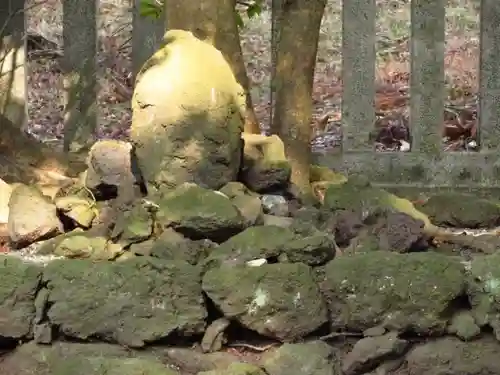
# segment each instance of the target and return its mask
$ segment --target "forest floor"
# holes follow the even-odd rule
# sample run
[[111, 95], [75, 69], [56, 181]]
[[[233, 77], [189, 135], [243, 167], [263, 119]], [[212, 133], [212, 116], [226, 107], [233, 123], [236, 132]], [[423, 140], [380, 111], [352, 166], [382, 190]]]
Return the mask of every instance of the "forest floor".
[[[384, 135], [379, 145], [381, 149], [390, 149], [402, 145], [399, 141], [407, 139], [408, 130], [405, 124], [408, 112], [410, 5], [410, 0], [377, 0], [377, 82], [376, 109], [381, 115], [376, 124]], [[479, 38], [479, 0], [449, 0], [447, 9], [446, 46], [445, 68], [448, 100], [464, 111], [447, 116], [443, 137], [447, 150], [465, 149], [475, 133], [475, 95], [478, 86]], [[125, 138], [131, 121], [130, 100], [132, 89], [130, 82], [130, 47], [124, 42], [131, 36], [132, 28], [131, 0], [100, 0], [100, 11], [98, 20], [99, 40], [99, 85], [100, 137]], [[338, 145], [340, 124], [341, 84], [341, 43], [342, 39], [341, 0], [329, 0], [322, 23], [313, 95], [314, 105], [313, 125], [318, 135], [313, 144], [320, 148]], [[29, 132], [39, 138], [48, 141], [55, 141], [61, 137], [63, 100], [62, 79], [58, 59], [41, 56], [31, 56], [29, 63]], [[246, 22], [241, 34], [241, 41], [248, 72], [251, 82], [251, 90], [257, 114], [263, 128], [268, 127], [270, 110], [269, 98], [271, 62], [270, 45], [271, 13], [265, 10], [261, 15]], [[62, 0], [27, 0], [27, 25], [29, 33], [39, 34], [62, 49]]]

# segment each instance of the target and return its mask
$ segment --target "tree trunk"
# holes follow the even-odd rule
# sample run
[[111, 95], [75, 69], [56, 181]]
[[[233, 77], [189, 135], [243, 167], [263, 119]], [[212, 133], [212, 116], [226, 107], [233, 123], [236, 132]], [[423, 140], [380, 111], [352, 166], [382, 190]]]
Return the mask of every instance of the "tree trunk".
[[221, 51], [230, 65], [238, 81], [245, 91], [246, 95], [246, 103], [247, 107], [244, 130], [246, 132], [260, 134], [260, 127], [253, 106], [250, 90], [250, 85], [243, 58], [240, 41], [235, 12], [236, 0], [223, 0], [219, 1], [207, 0], [194, 1], [166, 0], [164, 11], [166, 15], [166, 23], [168, 29], [181, 29], [190, 31], [199, 38], [208, 41]]
[[[26, 86], [26, 41], [23, 37], [24, 33], [24, 24], [23, 1], [0, 1], [0, 179], [8, 183], [16, 183], [35, 184], [44, 191], [44, 187], [57, 185], [69, 181], [65, 176], [74, 177], [85, 168], [85, 163], [76, 163], [77, 155], [65, 155], [61, 152], [56, 152], [52, 147], [45, 145], [30, 137], [22, 129], [27, 120], [26, 101], [27, 97]], [[70, 161], [69, 157], [76, 159]]]
[[276, 63], [276, 76], [274, 81], [276, 85], [276, 101], [272, 129], [276, 131], [284, 143], [287, 156], [292, 168], [291, 180], [305, 196], [311, 196], [310, 177], [310, 167], [311, 157], [310, 144], [312, 108], [312, 90], [321, 21], [326, 4], [326, 0], [286, 0], [283, 6], [280, 23], [279, 41], [277, 46]]
[[236, 0], [221, 0], [218, 6], [219, 14], [219, 21], [216, 36], [215, 45], [223, 54], [228, 61], [239, 83], [245, 91], [246, 95], [246, 114], [244, 132], [255, 134], [260, 134], [260, 127], [254, 109], [250, 91], [250, 83], [243, 57], [240, 40], [238, 27], [236, 21]]
[[164, 12], [166, 19], [166, 25], [167, 29], [178, 29], [190, 31], [199, 39], [206, 40], [213, 44], [215, 43], [215, 37], [217, 29], [217, 25], [219, 12], [218, 7], [218, 2], [213, 0], [165, 0], [164, 5]]

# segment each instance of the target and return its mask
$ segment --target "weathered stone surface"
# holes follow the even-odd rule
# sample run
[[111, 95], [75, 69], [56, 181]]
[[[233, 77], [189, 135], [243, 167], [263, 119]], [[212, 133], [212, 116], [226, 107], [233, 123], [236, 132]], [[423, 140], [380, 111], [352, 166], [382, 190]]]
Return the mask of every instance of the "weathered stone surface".
[[398, 197], [382, 189], [371, 186], [357, 179], [353, 179], [345, 183], [328, 187], [325, 193], [324, 200], [324, 208], [331, 211], [344, 210], [352, 211], [360, 215], [360, 219], [364, 221], [383, 212], [401, 212], [406, 214], [417, 220], [422, 220], [426, 229], [430, 224], [429, 218], [422, 212], [417, 209], [409, 200]]
[[236, 266], [223, 266], [209, 270], [203, 277], [203, 289], [208, 296], [223, 313], [225, 317], [235, 319], [246, 327], [264, 335], [284, 341], [288, 341], [301, 337], [315, 330], [327, 321], [327, 313], [325, 304], [314, 281], [312, 271], [308, 266], [300, 263], [294, 264], [265, 264], [258, 267]]
[[207, 238], [216, 242], [222, 242], [241, 231], [246, 227], [246, 221], [237, 208], [233, 204], [230, 199], [222, 194], [201, 187], [191, 183], [185, 183], [163, 196], [158, 202], [160, 208], [157, 217], [158, 222], [164, 227], [170, 227], [189, 238], [194, 240]]
[[289, 217], [290, 211], [288, 203], [284, 196], [280, 195], [270, 194], [264, 194], [261, 198], [262, 204], [264, 209], [264, 213], [273, 215], [278, 216]]
[[433, 374], [452, 375], [473, 375], [496, 374], [500, 373], [500, 363], [498, 360], [498, 354], [500, 351], [500, 343], [492, 338], [486, 338], [469, 342], [463, 342], [456, 338], [448, 337], [434, 340], [424, 344], [418, 345], [409, 352], [402, 367], [397, 373], [403, 375], [429, 375]]
[[383, 211], [365, 220], [364, 227], [358, 231], [357, 236], [351, 240], [347, 250], [350, 254], [374, 251], [389, 251], [401, 253], [420, 251], [429, 247], [429, 239], [424, 232], [424, 222], [402, 212], [397, 212]]
[[223, 351], [211, 353], [203, 353], [195, 349], [179, 347], [171, 347], [158, 350], [158, 354], [162, 356], [165, 360], [178, 368], [183, 372], [190, 374], [197, 374], [202, 371], [211, 371], [228, 368], [233, 362], [238, 362], [240, 358], [238, 356], [227, 351]]
[[284, 259], [289, 262], [300, 262], [305, 263], [311, 266], [321, 266], [334, 258], [338, 249], [333, 235], [316, 229], [313, 225], [305, 223], [299, 221], [295, 221], [290, 228], [294, 232], [296, 236], [295, 240], [288, 243], [283, 254], [283, 258], [280, 258], [281, 262]]
[[334, 349], [326, 343], [319, 341], [314, 342], [295, 344], [285, 344], [276, 350], [265, 354], [261, 360], [261, 364], [269, 375], [301, 375], [305, 374], [312, 375], [341, 375], [340, 360]]
[[55, 198], [54, 202], [59, 213], [64, 216], [78, 226], [78, 227], [89, 228], [97, 214], [97, 210], [93, 207], [94, 203], [91, 199], [70, 195], [72, 196], [67, 196]]
[[42, 267], [11, 256], [0, 256], [0, 273], [1, 277], [0, 288], [0, 337], [11, 339], [16, 339], [31, 338], [33, 333], [32, 324], [36, 317], [35, 301], [37, 293], [41, 286], [42, 272]]
[[211, 352], [215, 352], [221, 350], [222, 346], [226, 343], [226, 330], [231, 323], [229, 319], [225, 318], [219, 318], [210, 323], [207, 328], [201, 341], [201, 349], [204, 353]]
[[230, 182], [223, 187], [219, 191], [226, 195], [237, 208], [245, 219], [247, 226], [263, 224], [263, 210], [262, 203], [258, 195], [252, 192], [244, 185], [238, 182]]
[[270, 191], [285, 188], [289, 184], [291, 173], [291, 167], [285, 156], [284, 145], [281, 139], [277, 135], [268, 136], [257, 134], [249, 134], [243, 133], [242, 137], [244, 141], [244, 149], [243, 164], [240, 173], [241, 181], [253, 191], [264, 193]]
[[231, 238], [213, 250], [204, 262], [206, 268], [217, 267], [222, 264], [229, 265], [242, 265], [249, 261], [260, 259], [277, 259], [284, 263], [294, 263], [299, 262], [314, 266], [321, 265], [332, 259], [335, 255], [336, 246], [332, 236], [319, 231], [309, 226], [309, 232], [296, 232], [289, 228], [269, 225], [251, 227]]
[[206, 313], [201, 292], [200, 274], [197, 268], [183, 262], [164, 261], [149, 257], [140, 257], [115, 263], [107, 262], [96, 263], [85, 260], [57, 260], [48, 264], [45, 269], [43, 278], [49, 291], [49, 307], [47, 313], [49, 321], [59, 329], [61, 333], [71, 338], [84, 339], [95, 337], [133, 347], [140, 347], [147, 343], [166, 338], [173, 333], [189, 336], [203, 332]]
[[0, 373], [12, 375], [101, 375], [105, 374], [110, 375], [181, 375], [152, 355], [135, 353], [115, 345], [101, 344], [55, 343], [50, 346], [37, 345], [32, 342], [21, 346], [13, 352], [2, 357], [0, 364]]
[[497, 297], [500, 292], [500, 269], [498, 265], [500, 261], [500, 252], [494, 254], [475, 258], [471, 261], [469, 271], [470, 275], [467, 280], [467, 292], [476, 324], [483, 326], [487, 324], [492, 327], [496, 337], [500, 340], [500, 302]]
[[96, 235], [90, 232], [86, 232], [78, 229], [72, 231], [58, 236], [44, 242], [36, 252], [41, 255], [54, 255], [73, 259], [77, 258], [79, 259], [106, 260], [112, 260], [116, 258], [123, 252], [123, 248], [118, 244], [113, 243], [108, 239], [104, 237]]
[[293, 223], [294, 219], [290, 217], [286, 217], [263, 214], [263, 223], [261, 223], [265, 226], [277, 226], [285, 228], [289, 228]]
[[217, 189], [230, 181], [235, 181], [239, 170], [243, 144], [241, 137], [245, 112], [245, 93], [234, 77], [232, 70], [221, 53], [208, 42], [201, 41], [185, 30], [169, 30], [165, 35], [163, 45], [143, 66], [137, 77], [132, 103], [133, 114], [130, 136], [132, 142], [135, 146], [140, 168], [147, 182], [157, 187], [163, 186], [170, 187], [176, 186], [184, 182], [194, 182], [205, 187]]
[[465, 310], [455, 312], [447, 329], [447, 333], [453, 334], [465, 341], [471, 340], [477, 338], [481, 333], [481, 329], [476, 323], [474, 317], [470, 311]]
[[84, 175], [83, 179], [86, 187], [90, 189], [99, 197], [103, 197], [109, 199], [118, 193], [119, 190], [123, 191], [127, 190], [133, 194], [135, 188], [145, 194], [142, 174], [137, 165], [137, 161], [131, 143], [115, 140], [99, 140], [91, 148], [87, 160], [87, 164], [88, 168]]
[[124, 247], [128, 247], [132, 244], [144, 241], [150, 238], [153, 232], [153, 215], [145, 205], [137, 201], [125, 210], [121, 210], [120, 214], [116, 217], [111, 234], [111, 238]]
[[204, 263], [207, 268], [217, 267], [222, 264], [229, 265], [242, 265], [249, 261], [262, 258], [270, 258], [277, 257], [284, 252], [290, 242], [294, 241], [296, 237], [293, 231], [288, 229], [275, 226], [256, 226], [245, 229], [246, 230], [232, 237], [211, 252]]
[[213, 370], [213, 371], [200, 372], [196, 375], [266, 375], [266, 373], [260, 368], [254, 365], [240, 362], [235, 362], [237, 363], [233, 363], [224, 369]]
[[356, 212], [352, 210], [341, 209], [336, 211], [333, 217], [326, 217], [324, 222], [326, 222], [330, 229], [334, 231], [336, 243], [340, 246], [347, 246], [353, 238], [359, 235], [364, 225], [362, 218], [362, 213]]
[[8, 230], [10, 239], [16, 247], [26, 246], [32, 243], [57, 234], [62, 232], [62, 225], [58, 218], [55, 205], [37, 189], [23, 184], [18, 184], [13, 190], [10, 199], [9, 206]]
[[462, 228], [477, 228], [494, 227], [500, 224], [500, 202], [493, 200], [481, 198], [477, 196], [468, 194], [449, 192], [438, 194], [432, 196], [424, 203], [417, 205], [418, 209], [427, 214], [433, 223], [438, 225]]
[[348, 257], [340, 257], [328, 263], [319, 277], [320, 287], [328, 303], [330, 315], [330, 322], [333, 330], [362, 330], [381, 325], [390, 330], [404, 331], [408, 330], [422, 334], [444, 333], [448, 322], [448, 318], [444, 313], [454, 300], [463, 294], [465, 287], [465, 270], [459, 259], [435, 253], [414, 253], [402, 255], [386, 252], [374, 252]]
[[217, 244], [207, 239], [194, 241], [185, 237], [181, 234], [170, 228], [166, 228], [163, 232], [149, 247], [146, 251], [142, 252], [142, 255], [149, 255], [166, 260], [178, 260], [185, 261], [193, 265], [198, 264], [201, 260], [205, 259], [212, 250], [217, 247]]
[[380, 364], [386, 360], [392, 358], [396, 358], [404, 353], [409, 344], [406, 340], [399, 339], [397, 332], [392, 332], [385, 335], [377, 337], [369, 337], [359, 340], [344, 359], [342, 365], [343, 375], [363, 374], [374, 369]]

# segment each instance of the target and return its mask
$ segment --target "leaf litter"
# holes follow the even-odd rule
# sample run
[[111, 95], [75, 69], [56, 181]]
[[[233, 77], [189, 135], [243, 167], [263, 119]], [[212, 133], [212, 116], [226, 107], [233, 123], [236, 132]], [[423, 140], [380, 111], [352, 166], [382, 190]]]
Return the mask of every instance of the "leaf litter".
[[[391, 7], [379, 7], [377, 26], [377, 54], [375, 111], [376, 117], [371, 138], [377, 151], [407, 151], [411, 142], [411, 133], [409, 123], [409, 17], [409, 2], [403, 1], [377, 0], [379, 6], [390, 3]], [[62, 0], [27, 0], [27, 7], [32, 7], [27, 13], [29, 52], [28, 100], [29, 121], [26, 131], [45, 142], [60, 142], [63, 134], [63, 98], [62, 75], [60, 67], [62, 54]], [[447, 14], [448, 23], [445, 62], [447, 94], [442, 135], [444, 149], [448, 151], [477, 150], [477, 92], [478, 50], [477, 23], [472, 22], [477, 15], [464, 0], [453, 0]], [[126, 139], [131, 121], [130, 101], [132, 92], [130, 45], [132, 12], [130, 0], [102, 0], [100, 4], [98, 22], [99, 37], [98, 64], [98, 78], [99, 138]], [[341, 142], [341, 102], [342, 92], [341, 69], [341, 3], [337, 0], [330, 0], [322, 24], [313, 91], [312, 146], [315, 151], [323, 151], [339, 147]], [[270, 116], [270, 4], [266, 4], [265, 11], [258, 17], [248, 20], [240, 35], [257, 116], [264, 131], [268, 128]], [[456, 9], [466, 12], [469, 22], [465, 27], [454, 19], [462, 20], [463, 15], [455, 16]]]

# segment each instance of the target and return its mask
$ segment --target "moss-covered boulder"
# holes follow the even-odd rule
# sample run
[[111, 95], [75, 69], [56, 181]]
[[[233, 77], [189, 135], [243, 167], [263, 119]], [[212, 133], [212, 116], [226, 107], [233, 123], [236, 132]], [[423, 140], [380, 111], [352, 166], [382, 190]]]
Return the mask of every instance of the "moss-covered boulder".
[[181, 375], [154, 356], [143, 353], [132, 352], [115, 345], [102, 344], [55, 343], [50, 346], [37, 345], [32, 342], [21, 346], [13, 352], [2, 357], [0, 364], [0, 373], [12, 375], [29, 375], [33, 374], [42, 375], [143, 375]]
[[244, 326], [261, 334], [284, 341], [289, 341], [302, 337], [315, 330], [327, 321], [327, 310], [314, 280], [311, 268], [301, 263], [294, 264], [265, 264], [257, 267], [237, 266], [223, 266], [209, 270], [203, 277], [203, 290], [213, 302], [223, 313], [225, 317], [235, 319]]
[[249, 226], [262, 224], [264, 215], [262, 203], [258, 195], [250, 191], [244, 184], [237, 182], [230, 182], [223, 187], [219, 191], [227, 196], [238, 209], [246, 220], [246, 224]]
[[391, 330], [416, 332], [422, 334], [441, 333], [445, 331], [449, 318], [445, 313], [455, 299], [463, 295], [465, 288], [465, 270], [459, 259], [435, 253], [413, 253], [405, 255], [386, 252], [374, 252], [348, 257], [341, 257], [330, 262], [323, 269], [319, 278], [321, 289], [328, 303], [331, 327], [335, 330], [340, 329], [351, 331], [360, 331], [377, 326], [383, 326]]
[[91, 199], [77, 196], [63, 196], [55, 199], [54, 202], [60, 215], [62, 215], [76, 226], [88, 229], [97, 215], [97, 211]]
[[58, 217], [56, 207], [49, 198], [43, 195], [41, 191], [34, 187], [22, 184], [18, 184], [13, 188], [9, 202], [9, 212], [7, 228], [9, 237], [11, 242], [14, 246], [19, 248], [27, 246], [34, 242], [49, 238], [63, 232], [63, 227]]
[[307, 343], [289, 344], [285, 344], [276, 350], [271, 352], [265, 353], [260, 362], [268, 375], [301, 375], [305, 374], [312, 375], [341, 375], [340, 364], [340, 359], [335, 350], [325, 342], [317, 341]]
[[226, 350], [209, 353], [204, 353], [196, 347], [189, 348], [178, 346], [169, 346], [171, 347], [156, 348], [155, 353], [158, 353], [165, 361], [179, 369], [182, 374], [197, 374], [203, 371], [208, 371], [223, 370], [227, 368], [235, 362], [239, 362], [241, 358], [238, 352]]
[[198, 39], [190, 32], [182, 30], [169, 30], [164, 37], [162, 46], [143, 66], [138, 74], [132, 99], [132, 121], [130, 137], [135, 147], [140, 169], [146, 181], [156, 187], [163, 186], [171, 187], [187, 181], [194, 182], [206, 187], [216, 189], [236, 179], [240, 166], [243, 143], [241, 137], [245, 113], [245, 92], [235, 79], [231, 68], [218, 49], [209, 43]]
[[197, 268], [184, 262], [163, 261], [157, 258], [145, 257], [139, 257], [119, 262], [95, 262], [84, 260], [57, 260], [48, 264], [44, 271], [43, 279], [49, 292], [47, 316], [51, 324], [59, 329], [62, 334], [74, 339], [87, 339], [98, 337], [107, 341], [116, 342], [131, 347], [140, 347], [147, 343], [167, 338], [174, 332], [179, 335], [184, 336], [201, 333], [204, 328], [205, 310], [202, 296], [200, 274]]
[[196, 375], [267, 375], [260, 367], [247, 363], [239, 362], [230, 364], [227, 368], [209, 371], [200, 372]]
[[421, 211], [428, 215], [432, 222], [437, 225], [462, 228], [485, 228], [498, 226], [500, 222], [500, 202], [490, 199], [481, 198], [475, 195], [453, 192], [447, 192], [438, 194], [431, 196], [424, 202], [415, 206]]
[[285, 188], [289, 184], [291, 173], [291, 167], [285, 155], [284, 145], [282, 140], [276, 135], [268, 136], [257, 134], [248, 134], [244, 133], [242, 137], [244, 141], [244, 151], [243, 164], [240, 173], [240, 180], [253, 191], [262, 192]]
[[447, 333], [453, 334], [465, 341], [473, 340], [478, 337], [481, 333], [481, 328], [476, 323], [474, 316], [472, 312], [467, 310], [460, 310], [455, 312], [453, 316], [447, 329]]
[[404, 371], [397, 373], [416, 375], [429, 375], [433, 374], [452, 375], [473, 375], [496, 374], [500, 373], [500, 361], [498, 361], [498, 354], [500, 351], [500, 343], [491, 337], [487, 337], [469, 342], [463, 342], [457, 338], [449, 337], [444, 337], [417, 345], [409, 351], [404, 361]]
[[403, 212], [416, 219], [423, 221], [425, 229], [429, 229], [432, 225], [428, 217], [416, 208], [409, 200], [398, 197], [382, 189], [371, 186], [367, 183], [354, 179], [341, 184], [329, 186], [325, 192], [323, 205], [325, 209], [333, 211], [342, 210], [353, 211], [361, 214], [363, 220], [369, 217], [385, 211]]
[[113, 225], [113, 229], [110, 236], [116, 242], [124, 247], [128, 247], [132, 244], [142, 242], [150, 238], [153, 233], [153, 228], [154, 216], [144, 203], [137, 201], [125, 210], [123, 210], [117, 215]]
[[299, 221], [294, 221], [289, 228], [295, 233], [295, 240], [288, 243], [280, 259], [281, 261], [294, 262], [300, 262], [305, 263], [311, 266], [319, 266], [324, 264], [331, 260], [335, 257], [338, 248], [335, 241], [334, 235], [327, 232], [319, 230], [312, 224]]
[[130, 143], [116, 140], [99, 140], [90, 148], [86, 163], [88, 167], [82, 177], [84, 185], [94, 193], [99, 198], [109, 199], [116, 195], [120, 190], [122, 192], [128, 190], [133, 195], [139, 196], [140, 192], [144, 193], [144, 183], [141, 171], [139, 170], [138, 165], [133, 147]]
[[[373, 251], [389, 251], [401, 253], [420, 251], [429, 247], [429, 238], [424, 232], [424, 222], [411, 216], [401, 212], [383, 212], [370, 219], [361, 229], [355, 238], [351, 239], [346, 251], [348, 254], [363, 253]], [[338, 226], [337, 233], [342, 229]], [[348, 237], [341, 233], [341, 237]]]
[[32, 327], [36, 314], [35, 302], [38, 291], [41, 285], [42, 273], [43, 268], [35, 264], [27, 262], [12, 256], [4, 256], [0, 257], [0, 320], [0, 337], [10, 339], [18, 339], [31, 338], [33, 333]]
[[169, 227], [174, 229], [180, 233], [191, 239], [202, 239], [206, 238], [217, 242], [221, 242], [226, 240], [237, 233], [242, 231], [246, 226], [246, 220], [241, 214], [228, 197], [221, 193], [204, 188], [191, 183], [185, 183], [164, 195], [158, 202], [159, 210], [156, 215], [158, 223], [164, 227]]
[[166, 228], [163, 232], [149, 247], [142, 255], [149, 255], [166, 260], [178, 260], [185, 261], [193, 265], [197, 264], [202, 260], [206, 258], [217, 245], [213, 242], [207, 239], [201, 240], [191, 240], [185, 237], [181, 234], [170, 228]]
[[113, 260], [123, 253], [123, 247], [112, 242], [108, 239], [90, 232], [76, 229], [72, 231], [58, 236], [44, 242], [36, 252], [40, 255], [54, 255], [67, 258], [76, 259]]
[[213, 250], [204, 262], [204, 268], [208, 269], [222, 265], [242, 265], [250, 261], [264, 258], [270, 260], [286, 263], [305, 263], [311, 266], [317, 266], [325, 263], [335, 256], [336, 245], [333, 236], [317, 230], [309, 226], [310, 231], [297, 232], [291, 229], [274, 225], [261, 225], [248, 228], [242, 232], [232, 237]]
[[294, 232], [286, 228], [268, 225], [265, 226], [261, 225], [248, 228], [242, 232], [232, 237], [213, 250], [204, 262], [206, 268], [218, 267], [221, 265], [243, 265], [247, 262], [257, 259], [266, 258], [276, 258], [284, 252], [290, 242], [294, 241], [296, 237]]
[[488, 325], [492, 328], [498, 340], [500, 340], [500, 252], [491, 255], [478, 257], [471, 261], [467, 286], [467, 292], [472, 308], [472, 312], [476, 323], [481, 326]]

